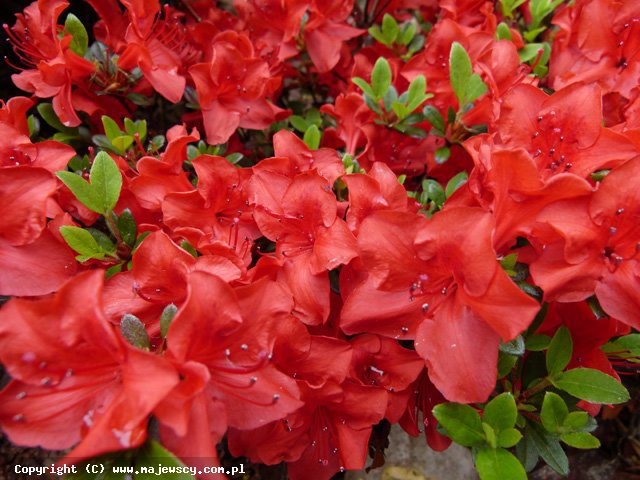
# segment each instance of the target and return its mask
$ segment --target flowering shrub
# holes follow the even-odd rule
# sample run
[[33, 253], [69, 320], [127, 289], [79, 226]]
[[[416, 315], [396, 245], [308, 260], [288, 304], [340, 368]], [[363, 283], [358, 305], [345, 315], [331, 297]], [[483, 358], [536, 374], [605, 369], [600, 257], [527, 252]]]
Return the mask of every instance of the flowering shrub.
[[286, 0], [183, 1], [165, 6], [154, 0], [87, 0], [99, 19], [90, 29], [59, 0], [37, 0], [4, 27], [14, 52], [7, 52], [15, 85], [30, 95], [10, 98], [0, 108], [0, 293], [7, 300], [0, 312], [0, 361], [13, 380], [0, 392], [0, 427], [14, 444], [67, 451], [60, 461], [143, 462], [149, 449], [193, 467], [218, 464], [220, 449], [265, 465], [286, 463], [290, 479], [324, 479], [365, 465], [372, 429], [396, 422], [411, 436], [424, 432], [431, 448], [444, 451], [452, 441], [472, 449], [481, 479], [523, 479], [541, 460], [563, 475], [570, 469], [563, 447], [596, 448], [600, 442], [592, 434], [601, 405], [623, 403], [630, 398], [618, 375], [634, 372], [640, 349], [640, 245], [640, 4], [632, 0], [396, 0], [390, 1]]

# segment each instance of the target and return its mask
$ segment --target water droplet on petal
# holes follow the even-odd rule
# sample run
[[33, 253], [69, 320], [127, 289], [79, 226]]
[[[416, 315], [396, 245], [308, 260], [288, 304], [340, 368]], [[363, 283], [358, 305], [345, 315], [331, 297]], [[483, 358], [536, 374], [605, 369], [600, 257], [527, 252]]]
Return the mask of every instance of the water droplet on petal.
[[623, 213], [624, 213], [625, 209], [624, 208], [620, 208], [616, 210], [616, 214], [619, 215]]
[[273, 403], [275, 403], [280, 399], [280, 395], [278, 394], [274, 394], [272, 398]]
[[248, 349], [248, 345], [246, 344], [241, 344], [240, 348], [242, 349], [240, 350], [247, 351]]
[[36, 355], [32, 352], [26, 352], [22, 355], [21, 359], [23, 363], [31, 363], [35, 361], [36, 359]]
[[17, 414], [13, 416], [12, 419], [15, 422], [23, 422], [24, 420], [25, 419], [23, 414]]
[[401, 327], [401, 330], [403, 334], [407, 334], [409, 332], [409, 328], [407, 327]]
[[28, 394], [24, 391], [17, 393], [15, 398], [18, 400], [24, 399], [27, 395]]
[[427, 312], [429, 308], [429, 304], [428, 303], [424, 303], [423, 305], [422, 303], [422, 309], [423, 313], [426, 313]]

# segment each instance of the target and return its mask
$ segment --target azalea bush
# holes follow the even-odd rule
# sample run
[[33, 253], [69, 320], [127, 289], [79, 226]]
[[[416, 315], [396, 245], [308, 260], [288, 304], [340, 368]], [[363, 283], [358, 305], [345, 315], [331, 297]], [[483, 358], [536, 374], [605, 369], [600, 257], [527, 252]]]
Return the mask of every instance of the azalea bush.
[[201, 468], [244, 456], [256, 465], [286, 464], [287, 478], [325, 480], [365, 466], [369, 452], [379, 467], [388, 424], [398, 424], [412, 437], [424, 434], [431, 449], [444, 450], [453, 442], [470, 448], [481, 479], [519, 480], [544, 463], [565, 476], [570, 469], [565, 447], [598, 448], [594, 432], [601, 407], [630, 400], [620, 377], [637, 373], [640, 345], [640, 197], [640, 4], [634, 0], [321, 0], [185, 0], [164, 5], [155, 0], [86, 0], [96, 19], [83, 19], [63, 0], [37, 0], [4, 24], [13, 83], [25, 93], [4, 101], [0, 110], [0, 296], [0, 360], [11, 380], [0, 393], [0, 427], [13, 444], [62, 451], [59, 463], [145, 464], [152, 452], [169, 463]]

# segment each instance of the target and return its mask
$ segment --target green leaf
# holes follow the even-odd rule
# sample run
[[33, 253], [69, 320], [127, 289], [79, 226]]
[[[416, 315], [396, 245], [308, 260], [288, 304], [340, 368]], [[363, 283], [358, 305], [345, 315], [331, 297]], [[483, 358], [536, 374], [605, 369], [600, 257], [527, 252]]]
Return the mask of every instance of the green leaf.
[[120, 237], [125, 244], [132, 248], [135, 243], [137, 232], [137, 228], [134, 217], [128, 208], [121, 212], [120, 216], [117, 218], [116, 225], [119, 231]]
[[588, 413], [583, 411], [575, 411], [569, 413], [564, 420], [562, 426], [563, 430], [567, 431], [567, 430], [571, 431], [578, 430], [584, 428], [588, 424], [590, 417]]
[[115, 162], [106, 152], [99, 152], [95, 158], [90, 173], [91, 188], [95, 199], [101, 207], [98, 213], [105, 215], [115, 207], [119, 197], [122, 185], [122, 175]]
[[88, 47], [88, 37], [87, 30], [79, 19], [71, 13], [69, 13], [66, 18], [64, 26], [64, 32], [72, 36], [73, 38], [69, 46], [72, 52], [82, 57], [83, 57]]
[[479, 445], [485, 442], [483, 427], [479, 414], [471, 407], [467, 405], [451, 403], [443, 403], [436, 406], [433, 410], [433, 414], [440, 424], [446, 431], [448, 436], [458, 444], [469, 447]]
[[320, 131], [316, 125], [311, 125], [306, 131], [303, 139], [305, 144], [312, 150], [317, 150], [319, 147], [321, 139], [321, 135]]
[[416, 35], [412, 40], [408, 47], [408, 52], [413, 53], [419, 51], [422, 49], [425, 43], [425, 37], [422, 35]]
[[571, 359], [573, 348], [573, 344], [569, 330], [562, 325], [557, 331], [551, 341], [548, 348], [546, 358], [546, 366], [548, 373], [552, 376], [558, 374], [564, 370]]
[[499, 40], [507, 40], [511, 41], [512, 39], [512, 35], [508, 25], [503, 22], [501, 22], [497, 27], [496, 34], [496, 38]]
[[472, 67], [470, 59], [464, 47], [459, 42], [453, 42], [450, 53], [450, 81], [455, 94], [459, 102], [460, 108], [466, 103], [465, 101], [467, 94], [467, 85], [472, 75]]
[[510, 355], [500, 351], [498, 358], [498, 378], [504, 378], [512, 370], [516, 363], [518, 359], [516, 356]]
[[387, 45], [393, 44], [396, 40], [398, 36], [399, 32], [399, 28], [397, 22], [394, 17], [389, 14], [385, 14], [383, 18], [381, 31], [384, 37], [387, 41]]
[[522, 63], [526, 63], [536, 58], [541, 50], [543, 50], [543, 47], [541, 43], [528, 43], [523, 48], [518, 51], [519, 58]]
[[173, 304], [168, 304], [164, 309], [161, 315], [160, 322], [160, 331], [163, 338], [166, 338], [167, 333], [170, 325], [177, 312], [177, 307]]
[[568, 459], [558, 440], [552, 434], [548, 434], [541, 426], [533, 423], [528, 423], [525, 437], [530, 439], [541, 458], [553, 469], [562, 475], [567, 475], [569, 471], [569, 466]]
[[609, 344], [607, 350], [609, 352], [615, 353], [616, 352], [628, 352], [634, 356], [640, 356], [640, 334], [630, 334], [619, 338]]
[[408, 107], [409, 112], [413, 112], [417, 108], [424, 102], [426, 95], [426, 80], [423, 75], [419, 75], [413, 79], [409, 86], [408, 91]]
[[548, 348], [551, 341], [551, 337], [541, 334], [534, 334], [527, 338], [525, 344], [527, 350], [534, 351], [542, 351]]
[[437, 108], [431, 105], [426, 105], [423, 109], [423, 113], [426, 119], [436, 130], [443, 133], [445, 129], [445, 125], [443, 117]]
[[523, 437], [521, 441], [517, 443], [516, 448], [516, 454], [518, 458], [523, 465], [526, 471], [529, 472], [534, 469], [538, 462], [539, 455], [536, 447], [530, 436], [526, 434]]
[[486, 442], [492, 447], [490, 448], [497, 448], [497, 436], [495, 430], [488, 424], [484, 422], [483, 421], [481, 425], [484, 432], [486, 438]]
[[37, 106], [37, 110], [40, 115], [47, 124], [53, 128], [61, 132], [66, 132], [72, 129], [68, 127], [64, 126], [57, 116], [53, 108], [52, 104], [46, 103], [42, 103]]
[[306, 121], [303, 117], [297, 115], [293, 115], [288, 118], [288, 119], [292, 126], [297, 130], [301, 132], [305, 132], [308, 127], [308, 125]]
[[[145, 444], [139, 451], [135, 459], [135, 467], [139, 472], [142, 466], [152, 466], [156, 468], [159, 463], [164, 467], [186, 467], [181, 461], [157, 442], [154, 440], [148, 440]], [[173, 473], [169, 475], [172, 480], [196, 480], [190, 473]], [[155, 473], [140, 473], [135, 476], [135, 480], [158, 480], [159, 476]]]
[[564, 400], [558, 395], [552, 392], [547, 391], [544, 398], [540, 415], [543, 426], [548, 432], [557, 433], [563, 425], [568, 414], [568, 408]]
[[440, 183], [435, 180], [431, 179], [425, 179], [422, 183], [423, 192], [427, 192], [429, 198], [439, 207], [443, 205], [446, 199], [445, 193]]
[[467, 182], [468, 176], [467, 172], [463, 171], [456, 175], [450, 180], [445, 188], [445, 192], [446, 198], [450, 198], [456, 190], [457, 190], [461, 187]]
[[93, 236], [102, 251], [109, 254], [115, 254], [116, 248], [112, 240], [106, 234], [99, 230], [92, 228], [85, 229]]
[[510, 448], [514, 446], [519, 443], [522, 438], [522, 435], [520, 431], [514, 428], [510, 428], [500, 432], [497, 439], [498, 446], [505, 448]]
[[582, 449], [591, 449], [600, 447], [600, 441], [594, 436], [588, 433], [584, 432], [577, 432], [573, 433], [567, 433], [560, 436], [561, 441], [572, 447]]
[[565, 372], [556, 377], [551, 379], [552, 384], [557, 388], [562, 390], [572, 395], [577, 398], [593, 403], [610, 404], [618, 404], [628, 401], [630, 397], [628, 392], [625, 387], [614, 378], [598, 370], [587, 368], [576, 368]]
[[391, 45], [383, 34], [379, 26], [375, 25], [373, 25], [368, 29], [368, 33], [377, 41], [380, 43], [390, 47]]
[[442, 147], [437, 149], [434, 153], [435, 161], [438, 164], [442, 164], [444, 163], [450, 158], [451, 152], [449, 147]]
[[504, 392], [497, 396], [487, 403], [484, 409], [482, 420], [492, 426], [494, 430], [499, 431], [513, 428], [516, 422], [517, 414], [517, 408], [515, 400], [512, 394], [508, 392]]
[[144, 325], [139, 318], [131, 314], [125, 314], [122, 318], [120, 324], [121, 333], [126, 340], [132, 345], [141, 349], [150, 349], [150, 340]]
[[384, 95], [391, 84], [392, 74], [388, 61], [384, 57], [380, 57], [376, 62], [373, 69], [371, 77], [371, 87], [374, 93], [373, 98], [378, 101], [383, 98]]
[[195, 247], [185, 240], [183, 240], [180, 245], [184, 250], [191, 254], [194, 258], [198, 258], [198, 253]]
[[524, 355], [525, 351], [525, 343], [523, 338], [520, 334], [519, 336], [509, 342], [505, 343], [501, 342], [499, 346], [499, 350], [508, 354], [516, 356], [520, 356]]
[[370, 85], [363, 79], [358, 77], [354, 77], [353, 79], [352, 77], [352, 82], [360, 88], [363, 92], [365, 94], [373, 98], [376, 96]]
[[477, 73], [474, 73], [469, 79], [467, 83], [466, 88], [465, 104], [471, 103], [480, 97], [487, 92], [488, 88]]
[[109, 117], [103, 114], [102, 118], [102, 122], [104, 127], [105, 133], [109, 141], [113, 142], [113, 139], [122, 135], [122, 133], [119, 127], [115, 121]]
[[133, 143], [135, 137], [128, 135], [122, 135], [116, 137], [111, 140], [112, 145], [122, 154], [125, 154], [127, 150]]
[[393, 103], [398, 103], [398, 92], [392, 84], [387, 90], [382, 100], [386, 111], [390, 111], [393, 107]]
[[65, 184], [78, 200], [89, 209], [97, 213], [103, 213], [101, 203], [95, 191], [85, 179], [74, 173], [66, 171], [56, 172], [57, 177]]
[[66, 242], [73, 250], [79, 254], [76, 258], [80, 261], [85, 261], [91, 258], [99, 259], [100, 260], [104, 259], [105, 253], [100, 247], [98, 243], [92, 235], [87, 231], [78, 227], [72, 226], [60, 226], [60, 232]]
[[405, 46], [410, 44], [414, 38], [417, 29], [416, 25], [412, 22], [407, 22], [403, 27], [398, 39], [397, 43], [401, 45], [405, 45]]
[[481, 480], [526, 480], [527, 476], [523, 466], [515, 456], [503, 448], [494, 449], [485, 447], [478, 450], [475, 460], [476, 468]]

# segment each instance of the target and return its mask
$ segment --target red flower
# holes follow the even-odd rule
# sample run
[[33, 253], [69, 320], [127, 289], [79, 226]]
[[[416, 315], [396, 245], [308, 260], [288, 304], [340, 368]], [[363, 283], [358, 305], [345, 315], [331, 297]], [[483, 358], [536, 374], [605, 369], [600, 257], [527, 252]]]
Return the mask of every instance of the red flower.
[[58, 450], [76, 447], [65, 457], [76, 461], [113, 451], [139, 446], [145, 439], [149, 414], [178, 381], [177, 374], [167, 361], [131, 346], [115, 333], [103, 314], [101, 303], [103, 271], [80, 274], [51, 297], [37, 300], [12, 300], [0, 310], [0, 359], [14, 380], [0, 393], [0, 424], [13, 443]]
[[214, 39], [212, 60], [208, 63], [200, 63], [193, 66], [188, 70], [195, 84], [206, 130], [208, 144], [220, 144], [226, 142], [238, 127], [256, 129], [264, 129], [277, 120], [287, 116], [287, 112], [268, 101], [280, 86], [281, 78], [271, 74], [268, 64], [254, 53], [254, 48], [249, 38], [244, 35], [229, 31], [220, 34]]

